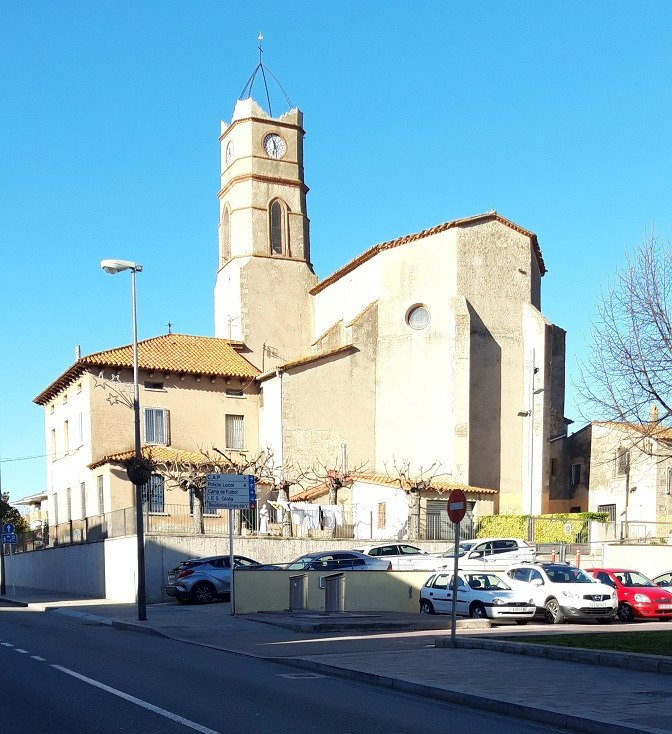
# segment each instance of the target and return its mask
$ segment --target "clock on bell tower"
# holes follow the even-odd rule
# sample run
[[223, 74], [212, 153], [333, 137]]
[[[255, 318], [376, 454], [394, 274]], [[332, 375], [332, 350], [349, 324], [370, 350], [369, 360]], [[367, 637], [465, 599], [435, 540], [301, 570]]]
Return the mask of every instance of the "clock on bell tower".
[[[251, 97], [237, 102], [230, 125], [222, 122], [221, 137], [221, 176], [219, 197], [219, 247], [217, 276], [214, 295], [216, 336], [244, 342], [248, 350], [245, 356], [258, 367], [267, 369], [309, 354], [310, 344], [310, 290], [317, 281], [310, 262], [309, 225], [306, 210], [306, 187], [303, 174], [303, 142], [302, 113], [295, 108], [276, 118], [271, 117]], [[262, 357], [263, 346], [272, 347], [277, 357]]]

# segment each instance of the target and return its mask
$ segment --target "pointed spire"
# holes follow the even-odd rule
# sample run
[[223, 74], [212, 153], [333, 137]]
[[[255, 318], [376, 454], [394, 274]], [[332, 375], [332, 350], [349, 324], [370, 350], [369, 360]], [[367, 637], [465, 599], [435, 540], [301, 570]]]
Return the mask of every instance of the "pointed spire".
[[269, 115], [272, 117], [272, 110], [266, 73], [266, 71], [275, 82], [282, 93], [290, 109], [292, 104], [285, 90], [275, 76], [267, 66], [263, 64], [263, 33], [260, 31], [257, 38], [259, 55], [259, 62], [248, 79], [239, 97], [240, 101], [251, 97], [254, 83], [258, 73], [261, 71], [268, 108]]

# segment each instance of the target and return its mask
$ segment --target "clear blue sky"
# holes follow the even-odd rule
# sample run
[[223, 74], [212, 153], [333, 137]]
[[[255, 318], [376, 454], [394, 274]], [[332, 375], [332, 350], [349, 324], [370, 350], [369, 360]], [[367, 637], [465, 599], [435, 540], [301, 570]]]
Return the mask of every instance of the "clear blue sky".
[[[139, 0], [6, 1], [0, 5], [0, 218], [2, 333], [0, 429], [3, 486], [14, 498], [44, 489], [44, 446], [42, 412], [31, 399], [73, 362], [76, 343], [86, 353], [130, 342], [130, 285], [126, 277], [109, 278], [97, 266], [102, 257], [137, 259], [146, 269], [139, 277], [139, 334], [142, 339], [165, 332], [169, 319], [179, 333], [213, 334], [212, 298], [217, 252], [218, 135], [257, 60], [256, 36], [264, 30], [265, 61], [306, 116], [305, 164], [314, 266], [322, 278], [370, 245], [452, 219], [494, 209], [537, 234], [549, 272], [543, 280], [543, 313], [568, 331], [567, 377], [570, 384], [584, 350], [596, 295], [652, 224], [664, 237], [672, 230], [671, 4], [667, 2], [340, 2], [336, 3]], [[565, 414], [579, 417], [571, 387]]]

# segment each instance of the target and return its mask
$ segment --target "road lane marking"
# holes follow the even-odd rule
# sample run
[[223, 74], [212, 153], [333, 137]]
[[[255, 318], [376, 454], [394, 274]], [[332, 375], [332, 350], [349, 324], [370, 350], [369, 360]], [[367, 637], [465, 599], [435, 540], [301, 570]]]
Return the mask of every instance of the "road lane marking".
[[1, 645], [7, 647], [13, 647], [13, 644], [5, 642], [2, 642]]
[[27, 650], [19, 648], [15, 648], [15, 650], [17, 653], [24, 654], [29, 654], [29, 652]]
[[31, 658], [37, 661], [45, 661], [45, 658], [36, 655], [32, 655]]
[[326, 676], [320, 674], [310, 673], [290, 673], [288, 674], [275, 674], [281, 677], [291, 679], [314, 679], [325, 678]]
[[181, 724], [203, 734], [220, 734], [220, 733], [190, 720], [123, 692], [80, 674], [76, 672], [56, 664], [50, 666], [56, 669], [80, 680], [110, 693], [137, 705]]

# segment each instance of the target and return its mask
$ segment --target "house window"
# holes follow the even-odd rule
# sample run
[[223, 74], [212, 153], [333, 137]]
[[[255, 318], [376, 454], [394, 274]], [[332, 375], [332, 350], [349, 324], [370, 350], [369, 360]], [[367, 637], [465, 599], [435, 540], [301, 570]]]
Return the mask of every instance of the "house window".
[[163, 513], [165, 510], [165, 502], [164, 479], [161, 475], [152, 474], [150, 478], [149, 482], [143, 486], [143, 501], [147, 504], [147, 508], [150, 513]]
[[53, 523], [55, 527], [59, 525], [58, 500], [58, 493], [54, 492], [53, 498], [54, 508], [54, 519]]
[[145, 426], [145, 442], [148, 444], [169, 445], [169, 411], [164, 409], [156, 408], [144, 408]]
[[225, 391], [226, 396], [229, 397], [243, 398], [244, 397], [244, 393], [242, 389], [231, 389], [227, 388]]
[[65, 420], [67, 421], [64, 421], [64, 451], [66, 454], [69, 450], [69, 421]]
[[50, 414], [53, 414], [55, 410], [55, 406], [53, 402], [50, 406], [50, 411], [49, 409]]
[[68, 400], [68, 396], [66, 392], [63, 396], [62, 401], [63, 405], [67, 404]]
[[571, 472], [571, 482], [572, 486], [578, 486], [581, 482], [581, 464], [577, 463], [572, 465]]
[[384, 529], [386, 526], [386, 503], [378, 503], [377, 507], [378, 511], [377, 516], [377, 529]]
[[104, 486], [103, 475], [97, 475], [97, 484], [98, 506], [98, 514], [103, 516], [104, 512]]
[[605, 504], [603, 505], [598, 505], [597, 510], [599, 512], [603, 512], [608, 513], [608, 522], [616, 522], [616, 504]]
[[240, 450], [244, 450], [244, 416], [240, 415], [226, 415], [226, 448], [231, 449]]
[[70, 522], [72, 518], [72, 514], [71, 513], [72, 509], [71, 502], [71, 489], [67, 487], [66, 492], [66, 522]]
[[82, 390], [82, 383], [80, 382], [78, 383], [77, 384], [76, 389], [77, 393], [80, 393]]
[[53, 462], [56, 458], [56, 432], [54, 428], [51, 431], [50, 437], [51, 451], [51, 456]]
[[630, 456], [628, 450], [623, 448], [619, 448], [616, 458], [616, 469], [617, 475], [622, 476], [627, 474], [629, 470], [629, 462]]
[[552, 477], [556, 477], [557, 473], [557, 458], [551, 458], [550, 463], [550, 476]]
[[80, 485], [81, 510], [81, 518], [84, 519], [87, 517], [86, 510], [86, 485], [83, 481]]
[[83, 445], [83, 414], [81, 411], [78, 415], [78, 445], [81, 446]]
[[230, 212], [228, 206], [226, 206], [222, 212], [220, 226], [220, 268], [227, 262], [230, 257]]
[[280, 200], [276, 199], [271, 203], [269, 213], [270, 242], [271, 246], [271, 253], [281, 255], [286, 251], [285, 241], [284, 207]]
[[164, 382], [160, 382], [144, 381], [144, 387], [146, 390], [163, 391], [164, 389]]

